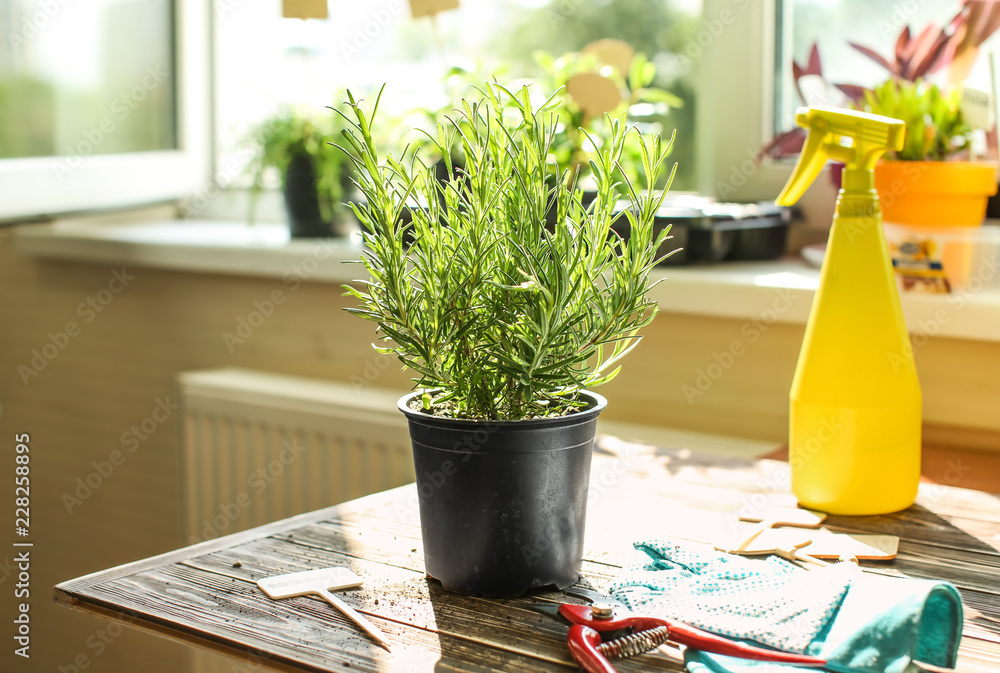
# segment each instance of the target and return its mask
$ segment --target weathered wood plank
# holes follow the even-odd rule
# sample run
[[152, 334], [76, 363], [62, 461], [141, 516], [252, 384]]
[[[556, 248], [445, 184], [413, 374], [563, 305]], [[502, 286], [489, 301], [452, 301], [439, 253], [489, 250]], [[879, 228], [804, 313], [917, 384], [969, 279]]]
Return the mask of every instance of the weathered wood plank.
[[[295, 541], [301, 544], [316, 544], [321, 549], [335, 540], [351, 538], [355, 530], [341, 531], [334, 522], [321, 522], [295, 531]], [[983, 623], [970, 623], [965, 636], [1000, 642], [1000, 627], [989, 622]], [[615, 567], [603, 567], [588, 562], [585, 567], [585, 575], [603, 586], [610, 582], [617, 573]], [[391, 558], [391, 552], [379, 547], [372, 547], [367, 545], [388, 538], [369, 535], [366, 536], [364, 549], [358, 551], [365, 557], [377, 557], [384, 558], [389, 562], [399, 563], [401, 559]], [[966, 596], [966, 604], [973, 609], [989, 608], [991, 604], [995, 612], [997, 606], [995, 594], [975, 591], [967, 592], [976, 596], [975, 604], [970, 604], [969, 596]], [[911, 568], [911, 574], [922, 576], [926, 573], [913, 573]]]
[[[736, 531], [750, 531], [754, 525], [745, 523], [734, 523], [732, 514], [717, 512], [706, 512], [690, 507], [658, 508], [654, 510], [669, 515], [660, 517], [656, 525], [609, 521], [599, 512], [590, 516], [587, 559], [616, 566], [626, 563], [631, 554], [632, 543], [638, 539], [658, 537], [725, 539]], [[897, 560], [889, 564], [865, 563], [874, 567], [891, 567], [908, 575], [949, 580], [961, 587], [1000, 592], [1000, 582], [990, 579], [1000, 575], [1000, 554], [990, 547], [968, 543], [961, 547], [958, 540], [951, 546], [935, 545], [903, 539]], [[349, 517], [320, 522], [298, 533], [311, 543], [323, 546], [354, 537], [385, 535], [394, 540], [412, 530], [400, 523], [383, 507], [365, 518], [365, 525], [351, 521]], [[885, 517], [861, 517], [859, 524], [848, 527], [831, 525], [831, 529], [843, 532], [901, 532], [904, 538], [940, 536], [949, 526], [936, 521], [931, 531], [918, 523], [911, 523], [901, 529], [897, 523]], [[415, 546], [411, 548], [415, 557], [419, 559], [420, 547], [418, 539], [410, 538]], [[956, 537], [969, 537], [962, 533], [952, 533]], [[335, 524], [345, 530], [338, 533]], [[838, 523], [846, 517], [836, 517]]]
[[[990, 576], [1000, 573], [1000, 555], [995, 548], [956, 528], [948, 521], [918, 506], [897, 515], [874, 517], [830, 517], [828, 527], [839, 532], [860, 532], [897, 534], [903, 537], [898, 561], [891, 564], [905, 573], [921, 577], [935, 577], [952, 581], [961, 586], [989, 591], [1000, 591], [1000, 582], [991, 581]], [[621, 509], [637, 507], [635, 491], [629, 487], [630, 497], [618, 496], [613, 503], [609, 498], [601, 509], [591, 511], [587, 527], [600, 542], [604, 552], [600, 561], [615, 563], [606, 553], [610, 546], [609, 536], [620, 542], [618, 549], [627, 552], [633, 540], [659, 535], [689, 538], [716, 532], [721, 536], [751, 529], [753, 524], [733, 523], [733, 510], [708, 512], [698, 508], [674, 503], [650, 505], [650, 510], [662, 514], [652, 526], [647, 518], [613, 516]], [[366, 513], [365, 526], [399, 535], [413, 530], [398, 520], [398, 511], [387, 505]], [[357, 526], [359, 535], [365, 534], [360, 524], [353, 524], [348, 517], [338, 517], [335, 521], [346, 527]], [[683, 498], [691, 500], [691, 493], [686, 491]], [[599, 560], [594, 554], [587, 554], [591, 560]]]
[[[961, 542], [956, 540], [953, 545], [946, 546], [903, 540], [897, 560], [889, 563], [866, 563], [877, 568], [891, 568], [909, 576], [953, 581], [960, 589], [977, 589], [983, 591], [984, 601], [993, 601], [991, 608], [1000, 612], [1000, 556], [991, 547], [966, 543], [960, 548]], [[382, 516], [367, 515], [365, 527], [345, 517], [317, 523], [298, 533], [306, 542], [322, 546], [336, 543], [337, 539], [368, 535], [369, 541], [379, 534], [395, 540], [407, 529], [382, 507], [377, 510]], [[939, 536], [951, 527], [927, 512], [915, 510], [905, 525], [886, 517], [858, 517], [856, 526], [830, 526], [845, 532], [887, 532], [893, 529], [907, 537]], [[703, 512], [694, 508], [686, 507], [661, 521], [658, 531], [664, 536], [690, 537], [691, 533], [704, 534], [714, 529], [723, 535], [731, 531], [725, 514]], [[634, 526], [621, 525], [612, 537], [625, 538], [616, 550], [611, 550], [606, 528], [596, 534], [604, 551], [588, 550], [588, 560], [615, 566], [623, 565], [631, 555], [631, 542], [641, 537]], [[588, 525], [591, 530], [606, 522], [599, 513], [592, 516]], [[415, 561], [419, 564], [419, 540], [411, 538], [416, 546], [411, 549]], [[834, 517], [835, 521], [855, 521], [846, 517]], [[750, 530], [751, 524], [739, 524], [741, 530]], [[965, 533], [957, 532], [954, 537], [968, 537]]]
[[423, 572], [424, 566], [422, 541], [418, 536], [414, 537], [411, 530], [391, 532], [378, 525], [366, 526], [350, 523], [341, 523], [333, 518], [301, 527], [292, 531], [275, 534], [274, 538], [313, 547], [317, 549], [338, 549], [354, 555], [364, 554], [366, 558], [388, 564]]
[[993, 643], [971, 638], [963, 638], [959, 654], [959, 662], [956, 671], [979, 670], [996, 671], [1000, 661], [1000, 647]]
[[[730, 492], [719, 496], [730, 502], [748, 500], [748, 493], [777, 494], [790, 492], [789, 466], [786, 462], [769, 460], [749, 461], [727, 457], [698, 455], [688, 457], [683, 450], [655, 448], [650, 451], [639, 445], [615, 442], [613, 451], [607, 451], [613, 464], [611, 471], [620, 485], [635, 486], [630, 480], [638, 480], [641, 486], [634, 492], [645, 496], [652, 492], [648, 480], [670, 476], [672, 487], [703, 486]], [[920, 507], [930, 510], [947, 519], [952, 517], [988, 523], [994, 536], [1000, 534], [995, 526], [1000, 514], [1000, 495], [980, 492], [941, 484], [921, 483], [917, 502]], [[682, 484], [675, 483], [674, 477], [679, 477]], [[623, 474], [621, 466], [627, 466]]]

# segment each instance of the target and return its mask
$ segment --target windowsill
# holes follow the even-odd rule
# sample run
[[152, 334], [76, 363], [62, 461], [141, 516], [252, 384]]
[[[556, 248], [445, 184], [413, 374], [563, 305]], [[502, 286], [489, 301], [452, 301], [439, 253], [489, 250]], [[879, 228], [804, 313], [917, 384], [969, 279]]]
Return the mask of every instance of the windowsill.
[[[290, 282], [295, 276], [314, 282], [343, 283], [359, 277], [363, 272], [358, 266], [339, 263], [357, 258], [361, 249], [359, 240], [290, 240], [283, 224], [261, 223], [253, 227], [237, 222], [188, 220], [119, 225], [73, 222], [20, 227], [16, 234], [16, 247], [21, 253], [42, 258], [196, 272], [285, 279]], [[662, 312], [686, 313], [761, 322], [805, 324], [820, 271], [793, 257], [769, 262], [748, 262], [658, 269], [654, 276], [667, 279], [652, 290]], [[948, 296], [903, 293], [903, 308], [911, 333], [1000, 342], [1000, 289], [993, 287], [974, 292], [967, 290]]]

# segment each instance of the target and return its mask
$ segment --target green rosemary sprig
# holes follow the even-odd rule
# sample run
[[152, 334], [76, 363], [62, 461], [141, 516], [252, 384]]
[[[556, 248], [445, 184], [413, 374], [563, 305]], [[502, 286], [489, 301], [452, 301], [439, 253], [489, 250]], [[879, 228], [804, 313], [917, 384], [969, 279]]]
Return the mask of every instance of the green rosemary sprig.
[[[370, 277], [344, 289], [360, 301], [349, 312], [376, 323], [381, 352], [391, 354], [415, 373], [415, 387], [437, 392], [423, 397], [430, 413], [475, 419], [518, 419], [562, 415], [579, 405], [578, 392], [612, 380], [620, 370], [621, 361], [640, 340], [639, 330], [650, 323], [658, 308], [648, 295], [653, 284], [649, 276], [667, 230], [654, 234], [653, 221], [666, 192], [625, 184], [628, 207], [621, 210], [615, 179], [627, 134], [638, 133], [618, 118], [608, 119], [612, 135], [590, 164], [598, 188], [596, 199], [585, 209], [570, 169], [553, 164], [551, 146], [557, 126], [556, 96], [534, 107], [527, 88], [514, 92], [492, 82], [480, 88], [480, 99], [469, 101], [439, 122], [429, 144], [446, 161], [447, 180], [439, 180], [418, 151], [405, 150], [400, 157], [381, 156], [370, 133], [381, 95], [368, 115], [350, 93], [342, 146], [356, 164], [357, 183], [366, 200], [352, 207], [364, 228], [365, 249], [361, 259]], [[656, 135], [640, 139], [645, 185], [654, 185], [672, 145]], [[616, 217], [628, 218], [632, 234], [625, 243], [610, 228]], [[454, 147], [459, 147], [462, 166], [450, 162]], [[556, 208], [556, 225], [546, 225], [546, 214]], [[404, 208], [413, 216], [404, 224]], [[408, 250], [404, 236], [414, 239]]]

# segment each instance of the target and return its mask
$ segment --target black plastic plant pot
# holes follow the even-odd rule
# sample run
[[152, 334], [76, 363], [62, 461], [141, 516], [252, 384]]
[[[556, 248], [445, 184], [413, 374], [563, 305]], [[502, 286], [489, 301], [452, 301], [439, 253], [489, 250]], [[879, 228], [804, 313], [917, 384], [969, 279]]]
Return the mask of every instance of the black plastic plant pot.
[[697, 226], [691, 227], [689, 234], [689, 249], [693, 258], [704, 262], [715, 263], [726, 259], [732, 249], [739, 232], [743, 225], [736, 220], [714, 221], [704, 217], [705, 223], [699, 222]]
[[690, 239], [691, 251], [696, 260], [708, 262], [775, 259], [784, 254], [791, 213], [786, 209], [768, 203], [746, 204], [734, 204], [716, 203], [707, 205], [704, 209], [704, 216], [697, 226], [692, 228]]
[[734, 260], [767, 260], [779, 258], [785, 251], [789, 228], [789, 221], [778, 218], [763, 218], [755, 225], [749, 224], [738, 231], [731, 253], [727, 259]]
[[408, 419], [414, 459], [426, 572], [451, 592], [492, 597], [516, 597], [531, 589], [550, 586], [564, 588], [578, 581], [582, 561], [591, 461], [597, 418], [607, 401], [596, 393], [583, 394], [590, 404], [584, 410], [561, 417], [515, 421], [473, 421], [438, 417], [412, 409], [409, 405], [420, 393], [402, 397], [397, 405]]
[[314, 167], [310, 156], [299, 155], [290, 160], [286, 173], [283, 193], [291, 238], [328, 237], [332, 235], [332, 224], [323, 221], [316, 189], [316, 179]]

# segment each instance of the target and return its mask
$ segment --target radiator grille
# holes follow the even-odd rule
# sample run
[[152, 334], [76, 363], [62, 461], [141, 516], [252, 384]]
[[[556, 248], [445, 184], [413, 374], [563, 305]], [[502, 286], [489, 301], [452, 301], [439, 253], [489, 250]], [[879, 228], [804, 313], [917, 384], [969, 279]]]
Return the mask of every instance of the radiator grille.
[[356, 390], [353, 386], [242, 370], [228, 369], [185, 373], [179, 376], [183, 414], [185, 513], [185, 537], [190, 543], [228, 534], [407, 483], [413, 480], [411, 455], [405, 420], [395, 407], [397, 393], [368, 389]]

